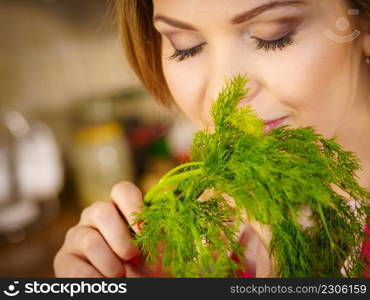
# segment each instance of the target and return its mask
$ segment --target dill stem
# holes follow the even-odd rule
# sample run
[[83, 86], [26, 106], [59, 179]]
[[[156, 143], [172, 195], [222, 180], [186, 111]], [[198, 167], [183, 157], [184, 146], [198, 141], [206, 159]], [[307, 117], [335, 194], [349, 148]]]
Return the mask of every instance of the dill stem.
[[326, 222], [322, 209], [321, 205], [319, 203], [318, 207], [318, 211], [322, 222], [329, 239], [330, 243], [330, 247], [332, 251], [335, 247], [335, 245], [332, 239], [326, 223]]
[[202, 173], [204, 171], [200, 168], [193, 170], [184, 172], [180, 174], [165, 178], [165, 179], [160, 181], [162, 182], [158, 184], [151, 188], [147, 193], [144, 198], [144, 203], [148, 204], [153, 201], [152, 200], [155, 194], [157, 194], [162, 189], [165, 187], [171, 185], [169, 184], [174, 184], [183, 180]]
[[204, 258], [205, 256], [206, 258], [207, 254], [204, 248], [204, 246], [200, 238], [200, 234], [197, 230], [194, 225], [195, 224], [191, 222], [189, 225], [194, 238], [195, 243], [198, 249], [200, 255], [200, 259], [205, 267], [208, 268], [209, 266], [207, 262]]
[[204, 165], [204, 163], [202, 162], [187, 162], [189, 163], [182, 164], [174, 168], [169, 171], [160, 179], [158, 183], [160, 184], [163, 180], [169, 177], [175, 173], [179, 170], [180, 170], [187, 167], [196, 166]]

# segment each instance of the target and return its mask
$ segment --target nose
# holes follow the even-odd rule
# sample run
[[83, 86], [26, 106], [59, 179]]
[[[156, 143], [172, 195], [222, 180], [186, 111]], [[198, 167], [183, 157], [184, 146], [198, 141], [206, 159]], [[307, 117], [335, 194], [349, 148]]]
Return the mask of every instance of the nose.
[[225, 86], [227, 80], [231, 80], [233, 78], [237, 75], [244, 75], [248, 80], [246, 83], [245, 87], [247, 90], [246, 94], [242, 97], [238, 104], [238, 107], [244, 106], [251, 103], [253, 99], [254, 99], [258, 92], [259, 86], [258, 82], [254, 76], [250, 72], [244, 71], [237, 71], [235, 72], [229, 72], [221, 74], [220, 76], [217, 72], [210, 76], [214, 76], [210, 81], [208, 87], [209, 95], [208, 100], [212, 101], [216, 100], [218, 95]]
[[243, 47], [240, 45], [238, 40], [230, 39], [229, 40], [217, 41], [218, 45], [214, 47], [209, 59], [209, 62], [207, 78], [208, 78], [206, 90], [206, 99], [210, 102], [216, 99], [221, 90], [225, 86], [226, 80], [230, 80], [237, 75], [244, 75], [248, 80], [245, 87], [249, 89], [246, 94], [242, 99], [243, 105], [249, 104], [256, 95], [259, 87], [257, 79], [253, 74], [252, 69], [253, 62], [250, 61], [243, 51]]

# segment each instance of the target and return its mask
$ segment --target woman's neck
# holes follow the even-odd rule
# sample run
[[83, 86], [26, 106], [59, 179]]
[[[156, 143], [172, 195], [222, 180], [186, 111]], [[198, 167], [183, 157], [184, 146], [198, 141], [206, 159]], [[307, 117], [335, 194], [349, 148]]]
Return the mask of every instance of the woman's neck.
[[348, 117], [341, 128], [337, 131], [338, 141], [346, 150], [353, 151], [360, 161], [361, 169], [356, 173], [358, 177], [360, 185], [370, 191], [370, 86], [367, 85], [359, 89], [360, 92], [356, 95], [356, 101], [354, 101], [352, 112], [347, 114]]

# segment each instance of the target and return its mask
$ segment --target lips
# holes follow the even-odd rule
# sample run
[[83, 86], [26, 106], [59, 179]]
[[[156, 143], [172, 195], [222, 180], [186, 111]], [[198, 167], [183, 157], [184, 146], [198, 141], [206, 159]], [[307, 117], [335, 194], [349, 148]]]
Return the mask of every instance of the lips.
[[278, 119], [267, 121], [264, 122], [265, 126], [264, 131], [266, 133], [272, 130], [273, 129], [280, 127], [284, 122], [286, 118], [287, 117], [283, 117]]

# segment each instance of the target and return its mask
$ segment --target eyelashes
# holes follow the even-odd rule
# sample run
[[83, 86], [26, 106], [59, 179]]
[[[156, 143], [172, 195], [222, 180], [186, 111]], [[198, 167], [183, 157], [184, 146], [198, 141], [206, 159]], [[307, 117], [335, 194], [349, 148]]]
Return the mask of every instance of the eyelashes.
[[188, 49], [181, 50], [177, 49], [175, 49], [175, 52], [167, 59], [177, 59], [177, 61], [181, 61], [186, 59], [195, 55], [202, 50], [203, 46], [206, 44], [205, 42], [195, 47]]
[[250, 37], [254, 39], [255, 39], [257, 45], [257, 49], [262, 49], [266, 51], [270, 51], [271, 50], [276, 51], [277, 49], [282, 50], [289, 45], [293, 44], [294, 42], [293, 38], [292, 37], [293, 33], [291, 33], [281, 38], [276, 40], [270, 41], [263, 40], [256, 37]]
[[[255, 40], [257, 49], [262, 49], [266, 51], [266, 52], [271, 51], [282, 50], [286, 47], [294, 43], [293, 36], [295, 32], [291, 32], [281, 38], [274, 40], [269, 41], [257, 38], [252, 36], [251, 38]], [[199, 53], [202, 49], [206, 42], [192, 48], [182, 50], [176, 49], [172, 55], [167, 58], [170, 59], [175, 59], [179, 62], [184, 60], [190, 57], [192, 57]]]

